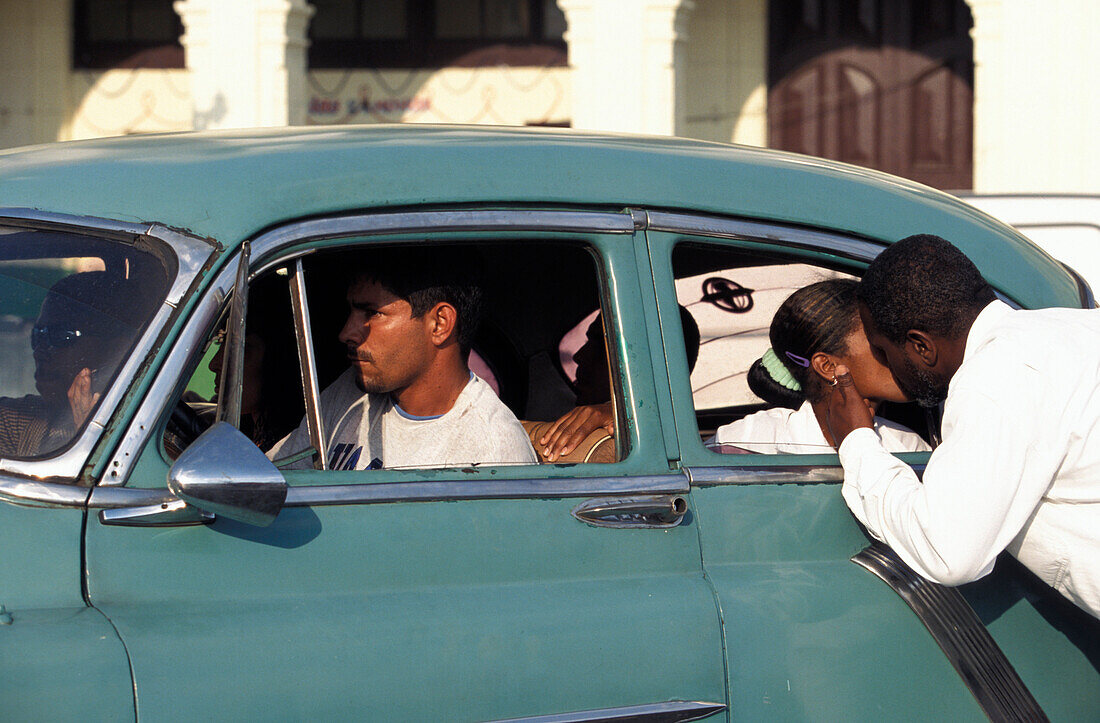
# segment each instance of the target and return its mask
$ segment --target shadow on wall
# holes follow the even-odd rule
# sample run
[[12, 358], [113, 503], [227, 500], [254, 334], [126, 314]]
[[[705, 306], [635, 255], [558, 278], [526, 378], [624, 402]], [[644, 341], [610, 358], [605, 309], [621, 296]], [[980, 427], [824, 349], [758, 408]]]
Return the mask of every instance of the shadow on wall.
[[215, 95], [213, 102], [208, 110], [203, 110], [196, 108], [193, 114], [193, 126], [195, 130], [203, 130], [220, 127], [220, 122], [226, 117], [228, 110], [228, 105], [225, 97], [223, 93], [219, 92]]
[[107, 70], [75, 70], [69, 72], [64, 121], [55, 140], [67, 140], [157, 132], [189, 130], [198, 118], [193, 116], [191, 81], [188, 71], [183, 69], [137, 68], [119, 68]]

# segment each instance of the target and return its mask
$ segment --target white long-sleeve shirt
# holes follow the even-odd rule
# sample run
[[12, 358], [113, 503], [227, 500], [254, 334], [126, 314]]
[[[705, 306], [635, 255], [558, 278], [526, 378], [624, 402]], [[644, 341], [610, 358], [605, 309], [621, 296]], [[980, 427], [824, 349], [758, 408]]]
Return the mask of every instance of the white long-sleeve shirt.
[[886, 452], [872, 430], [858, 429], [849, 434], [838, 451], [845, 471], [843, 494], [848, 506], [873, 535], [887, 543], [912, 567], [927, 578], [952, 586], [971, 581], [990, 573], [997, 555], [1005, 548], [1052, 587], [1083, 608], [1100, 618], [1100, 310], [1052, 309], [1019, 312], [996, 300], [981, 311], [968, 333], [963, 362], [950, 383], [942, 427], [943, 442], [932, 454], [920, 483], [912, 469]]

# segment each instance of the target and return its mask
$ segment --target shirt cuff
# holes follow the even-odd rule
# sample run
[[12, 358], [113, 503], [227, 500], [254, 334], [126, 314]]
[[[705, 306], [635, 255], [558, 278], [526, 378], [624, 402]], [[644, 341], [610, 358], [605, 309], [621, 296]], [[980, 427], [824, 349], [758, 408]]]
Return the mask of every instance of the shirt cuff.
[[846, 458], [853, 462], [862, 455], [873, 450], [885, 451], [878, 435], [872, 427], [860, 427], [849, 433], [838, 448], [841, 464], [847, 468]]

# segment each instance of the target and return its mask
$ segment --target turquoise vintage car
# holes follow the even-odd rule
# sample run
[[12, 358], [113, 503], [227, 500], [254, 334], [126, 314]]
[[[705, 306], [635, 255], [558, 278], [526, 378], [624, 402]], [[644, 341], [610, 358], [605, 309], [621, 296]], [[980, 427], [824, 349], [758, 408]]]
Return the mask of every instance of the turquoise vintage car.
[[[916, 232], [940, 234], [964, 248], [1005, 298], [1023, 307], [1095, 305], [1087, 285], [1014, 231], [944, 194], [886, 175], [806, 157], [692, 141], [541, 130], [406, 126], [184, 134], [56, 144], [0, 153], [0, 550], [0, 709], [5, 719], [122, 719], [639, 720], [866, 720], [1095, 719], [1100, 713], [1100, 639], [1097, 623], [1004, 558], [990, 578], [953, 590], [924, 582], [866, 536], [842, 502], [836, 455], [723, 455], [705, 445], [717, 426], [764, 405], [744, 385], [745, 370], [766, 346], [769, 317], [789, 291], [818, 278], [856, 276], [887, 243]], [[379, 247], [414, 260], [442, 244], [475, 254], [486, 273], [487, 316], [474, 348], [478, 368], [522, 421], [552, 421], [575, 403], [574, 340], [592, 328], [605, 342], [616, 434], [568, 463], [347, 471], [316, 422], [316, 396], [346, 364], [336, 337], [346, 311], [342, 270]], [[298, 454], [314, 469], [279, 469], [259, 449], [306, 412], [314, 445]], [[249, 351], [291, 358], [293, 381], [261, 386], [270, 416], [257, 415]], [[699, 359], [689, 372], [682, 307], [700, 329]], [[937, 423], [901, 406], [890, 413], [933, 438]]]

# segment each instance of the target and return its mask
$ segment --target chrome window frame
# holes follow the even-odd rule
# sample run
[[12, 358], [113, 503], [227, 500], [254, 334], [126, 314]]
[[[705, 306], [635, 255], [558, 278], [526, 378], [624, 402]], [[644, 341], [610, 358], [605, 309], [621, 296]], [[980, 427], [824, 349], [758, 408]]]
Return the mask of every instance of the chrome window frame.
[[[343, 238], [422, 233], [528, 231], [627, 234], [651, 230], [745, 240], [831, 253], [868, 262], [867, 249], [882, 250], [871, 242], [790, 225], [720, 217], [630, 208], [620, 213], [595, 211], [495, 210], [449, 210], [360, 214], [296, 222], [270, 231], [251, 240], [252, 266], [250, 280], [278, 265], [297, 261], [315, 250], [292, 248], [316, 242]], [[646, 477], [598, 476], [579, 478], [419, 481], [390, 483], [322, 485], [290, 488], [284, 506], [291, 507], [449, 500], [543, 498], [633, 494], [688, 494], [692, 488], [729, 484], [836, 483], [843, 478], [838, 465], [793, 465], [748, 467], [694, 467]], [[166, 488], [142, 489], [119, 487], [130, 473], [129, 463], [143, 447], [164, 408], [153, 401], [166, 399], [179, 382], [186, 355], [170, 355], [171, 364], [162, 369], [108, 469], [118, 477], [101, 481], [88, 498], [89, 508], [104, 509], [170, 504], [176, 499]], [[223, 266], [211, 288], [197, 304], [194, 316], [177, 342], [191, 348], [201, 345], [233, 286], [236, 267], [231, 261]]]
[[[485, 210], [459, 209], [356, 214], [296, 222], [267, 231], [250, 241], [253, 264], [248, 275], [250, 280], [278, 265], [292, 263], [316, 251], [301, 246], [340, 239], [427, 233], [526, 232], [553, 232], [633, 235], [638, 229], [630, 212], [499, 209]], [[681, 471], [651, 477], [607, 476], [579, 478], [484, 480], [416, 481], [392, 483], [329, 485], [290, 488], [285, 506], [356, 504], [454, 499], [561, 497], [626, 493], [685, 493], [689, 482]], [[171, 354], [155, 379], [88, 502], [91, 508], [114, 508], [161, 504], [175, 500], [166, 488], [148, 489], [123, 488], [134, 461], [149, 439], [164, 411], [165, 400], [170, 398], [188, 364], [189, 354]], [[191, 350], [199, 348], [234, 285], [236, 268], [232, 258], [225, 262], [174, 345]]]
[[78, 506], [88, 497], [88, 490], [73, 485], [8, 477], [4, 473], [37, 480], [66, 479], [77, 481], [89, 456], [99, 441], [108, 423], [164, 328], [174, 314], [179, 303], [204, 266], [219, 247], [213, 240], [200, 238], [156, 223], [138, 223], [46, 212], [23, 208], [0, 208], [0, 224], [9, 227], [61, 231], [132, 244], [143, 238], [153, 239], [170, 249], [176, 255], [177, 271], [165, 298], [119, 370], [111, 387], [105, 391], [95, 413], [69, 447], [59, 455], [39, 460], [0, 459], [0, 499], [55, 506]]
[[[709, 237], [714, 239], [739, 240], [767, 244], [774, 247], [832, 253], [839, 257], [867, 264], [886, 248], [887, 244], [834, 232], [760, 221], [650, 210], [646, 213], [645, 226], [647, 230]], [[797, 455], [766, 455], [770, 460], [778, 457], [795, 458], [788, 464], [747, 465], [743, 456], [732, 457], [729, 466], [707, 465], [683, 467], [693, 488], [729, 485], [779, 484], [789, 483], [806, 484], [834, 484], [843, 482], [843, 470], [839, 464], [796, 464]], [[919, 475], [923, 474], [924, 465], [913, 465]], [[999, 298], [1015, 306], [1013, 302], [997, 292]]]

